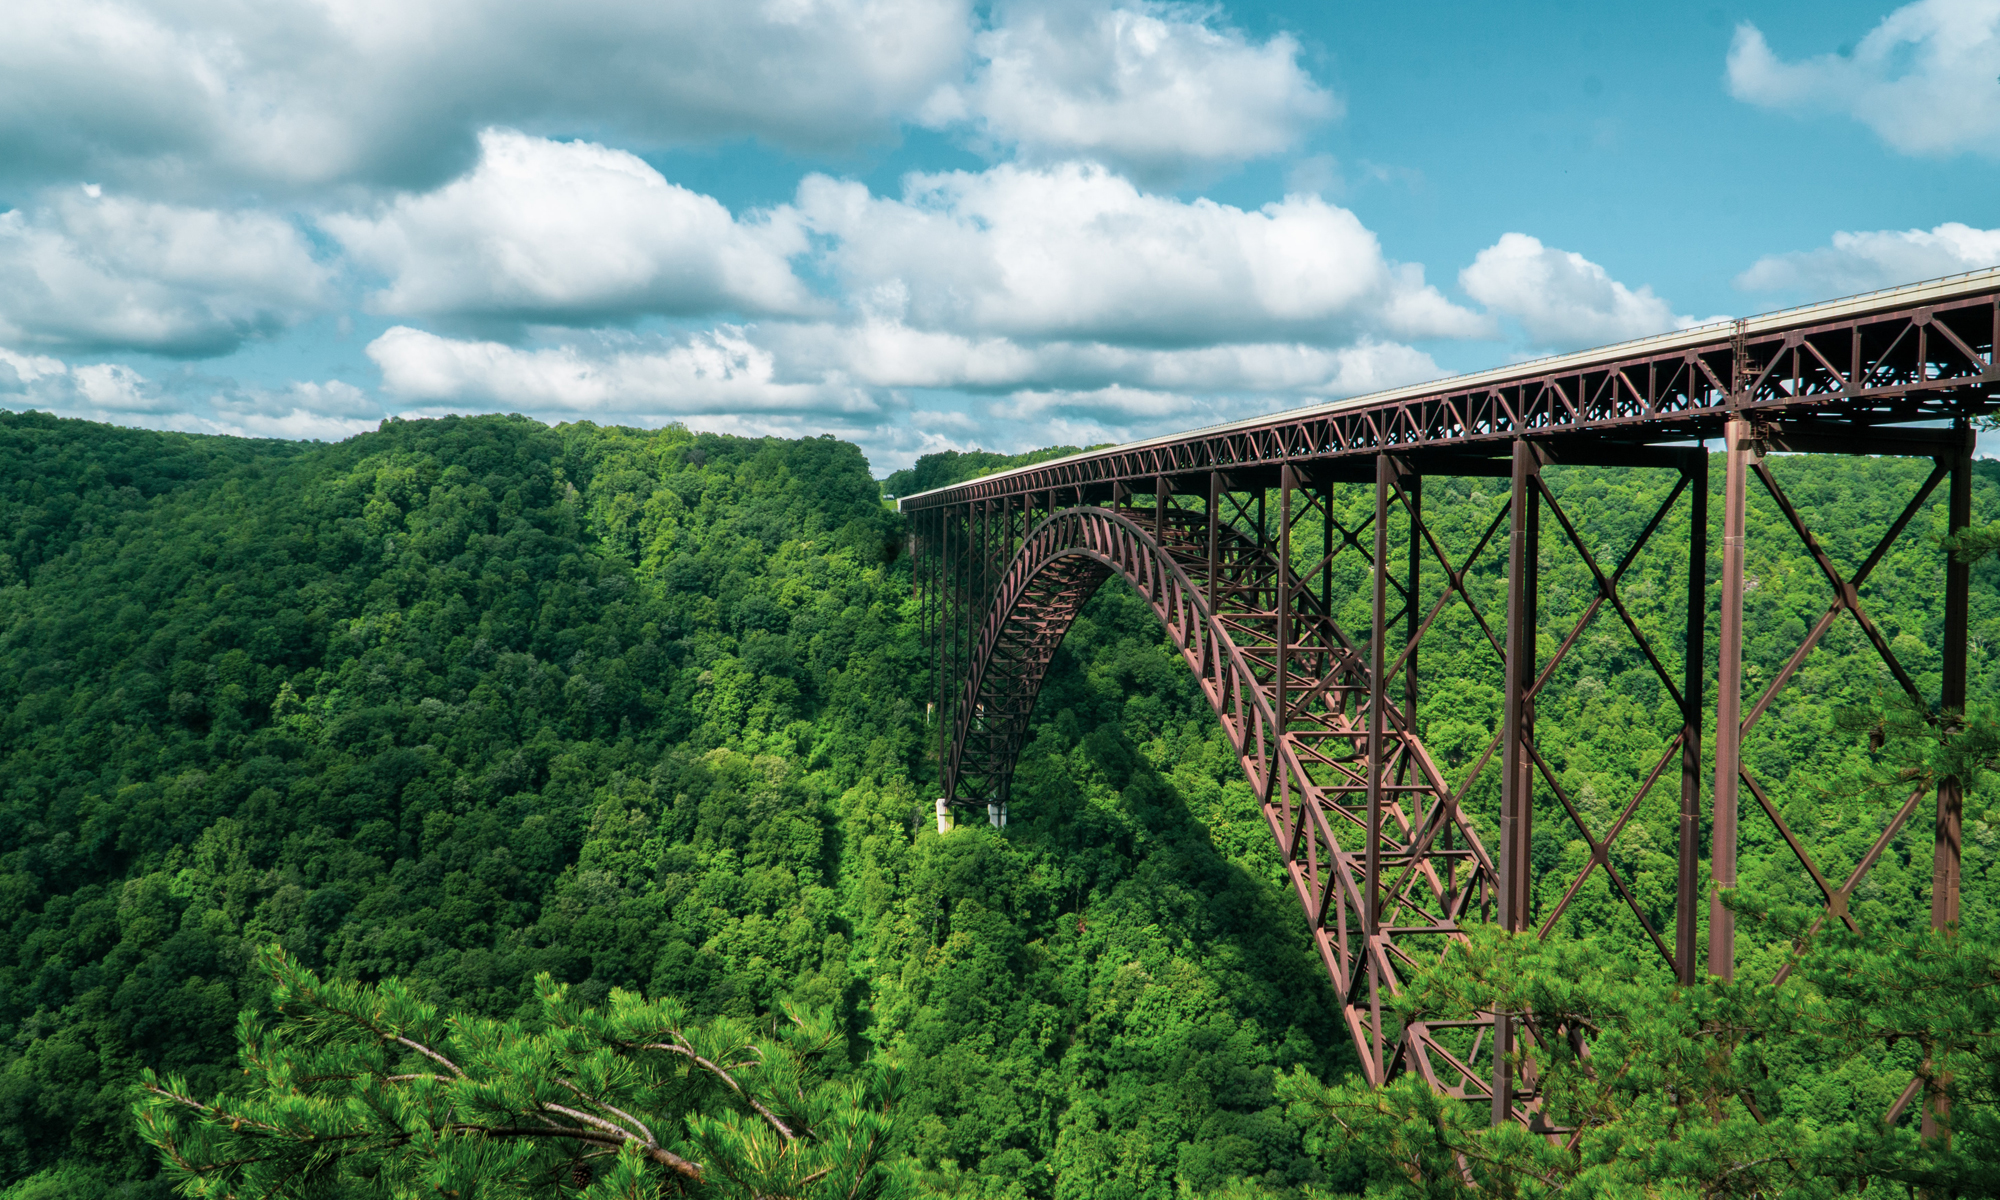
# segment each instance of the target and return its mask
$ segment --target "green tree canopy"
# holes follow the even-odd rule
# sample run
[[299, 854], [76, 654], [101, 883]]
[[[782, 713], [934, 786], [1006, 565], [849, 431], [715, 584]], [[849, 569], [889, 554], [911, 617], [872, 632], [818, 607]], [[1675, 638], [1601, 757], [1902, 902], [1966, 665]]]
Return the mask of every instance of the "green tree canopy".
[[[1521, 1057], [1532, 1062], [1539, 1087], [1537, 1126], [1490, 1123], [1488, 1108], [1438, 1095], [1412, 1072], [1379, 1090], [1357, 1081], [1330, 1087], [1297, 1072], [1280, 1089], [1320, 1145], [1359, 1154], [1373, 1164], [1373, 1195], [1389, 1198], [1664, 1196], [1839, 1196], [1923, 1186], [1935, 1194], [1992, 1195], [2000, 1188], [2000, 995], [2000, 944], [1954, 932], [1857, 937], [1843, 930], [1818, 936], [1781, 983], [1705, 979], [1683, 987], [1654, 964], [1634, 965], [1593, 941], [1549, 942], [1481, 927], [1397, 1002], [1400, 1019], [1460, 1019], [1484, 1012], [1512, 1013], [1526, 1024]], [[1921, 1140], [1917, 1117], [1928, 1105], [1942, 1134]], [[1798, 931], [1798, 915], [1747, 914]], [[1914, 1079], [1915, 1097], [1899, 1094]]]
[[[142, 1068], [187, 1079], [191, 1098], [240, 1095], [232, 1023], [270, 992], [254, 950], [274, 942], [326, 980], [401, 984], [456, 1013], [541, 1027], [540, 975], [601, 1010], [619, 988], [764, 1030], [786, 999], [834, 1014], [858, 1056], [876, 1048], [903, 1067], [894, 1143], [935, 1190], [971, 1200], [1142, 1200], [1359, 1191], [1368, 1165], [1358, 1152], [1311, 1153], [1275, 1085], [1295, 1068], [1336, 1083], [1354, 1066], [1350, 1040], [1249, 784], [1197, 684], [1142, 601], [1116, 581], [1099, 590], [1062, 643], [1036, 705], [1005, 831], [974, 821], [939, 836], [934, 694], [903, 525], [857, 447], [828, 438], [764, 439], [483, 417], [398, 422], [334, 445], [226, 439], [0, 414], [0, 1200], [167, 1200], [173, 1187], [129, 1114]], [[1656, 929], [1674, 921], [1678, 789], [1656, 786], [1606, 839], [1681, 723], [1673, 698], [1606, 608], [1537, 697], [1539, 747]], [[1801, 664], [1745, 747], [1779, 814], [1837, 880], [1864, 858], [1908, 789], [1884, 795], [1873, 773], [1914, 765], [1829, 732], [1838, 709], [1874, 703], [1887, 681], [1870, 641], [1843, 615]], [[1422, 654], [1422, 735], [1483, 831], [1500, 809], [1496, 769], [1468, 781], [1492, 736], [1499, 665], [1467, 605], [1440, 611]], [[1926, 462], [1786, 456], [1772, 465], [1838, 565], [1860, 563], [1929, 473]], [[1825, 577], [1763, 494], [1752, 495], [1745, 627], [1748, 678], [1768, 682], [1828, 606]], [[1938, 494], [1859, 592], [1921, 693], [1939, 692], [1944, 498]], [[1672, 484], [1657, 473], [1556, 466], [1548, 483], [1601, 559], [1629, 546]], [[1926, 926], [1932, 832], [1920, 815], [1887, 841], [1847, 907], [1864, 930]], [[1908, 1082], [1903, 1041], [1871, 1072], [1852, 1059], [1775, 1063], [1786, 1112], [1828, 1121]], [[1672, 669], [1685, 617], [1683, 505], [1624, 576], [1620, 594]], [[1506, 496], [1490, 479], [1427, 477], [1424, 508], [1447, 557], [1462, 566]], [[1990, 922], [2000, 890], [2000, 815], [1988, 777], [1967, 782], [1964, 875], [1966, 925]], [[1824, 899], [1763, 810], [1745, 807], [1738, 878], [1777, 904]], [[1536, 921], [1552, 916], [1593, 849], [1544, 791], [1531, 866]], [[2000, 561], [1974, 565], [1969, 711], [2000, 701]], [[1598, 868], [1555, 919], [1551, 935], [1645, 950], [1630, 913]], [[1544, 654], [1598, 593], [1579, 556], [1544, 538]], [[1331, 598], [1344, 625], [1365, 629], [1372, 613], [1365, 560], [1349, 551], [1332, 563]], [[1766, 979], [1791, 955], [1790, 935], [1742, 922], [1739, 959]], [[1506, 556], [1491, 545], [1461, 576], [1482, 613], [1502, 611]], [[927, 487], [1014, 465], [1033, 456], [942, 456], [923, 468]], [[1974, 520], [2000, 519], [2000, 461], [1975, 464]], [[1351, 531], [1371, 519], [1373, 489], [1338, 487], [1333, 514]], [[1311, 517], [1293, 539], [1302, 571], [1322, 552]], [[1420, 613], [1441, 595], [1445, 575], [1426, 558]]]

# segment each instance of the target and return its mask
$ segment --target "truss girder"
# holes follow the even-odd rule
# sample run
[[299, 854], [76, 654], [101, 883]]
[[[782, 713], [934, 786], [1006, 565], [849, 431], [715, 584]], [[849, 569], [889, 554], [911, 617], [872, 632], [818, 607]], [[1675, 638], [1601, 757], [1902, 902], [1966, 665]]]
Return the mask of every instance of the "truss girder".
[[1568, 356], [1546, 368], [1534, 363], [1461, 385], [1449, 379], [1423, 388], [1084, 454], [906, 498], [904, 511], [1035, 493], [1050, 497], [1050, 506], [1102, 498], [1097, 491], [1116, 482], [1144, 492], [1150, 480], [1396, 453], [1406, 455], [1490, 454], [1492, 446], [1524, 435], [1555, 442], [1657, 442], [1719, 435], [1729, 419], [1844, 426], [1949, 420], [2000, 385], [1994, 349], [2000, 329], [2000, 283], [1977, 292], [1818, 319], [1808, 310], [1789, 328], [1781, 318], [1721, 323], [1708, 331]]

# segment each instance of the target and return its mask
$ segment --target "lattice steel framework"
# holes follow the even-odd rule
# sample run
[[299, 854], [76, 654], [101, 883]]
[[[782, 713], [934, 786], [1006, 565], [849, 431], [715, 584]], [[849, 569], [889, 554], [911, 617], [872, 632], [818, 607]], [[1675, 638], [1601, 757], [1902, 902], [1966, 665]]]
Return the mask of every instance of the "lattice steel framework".
[[[1121, 577], [1151, 605], [1207, 696], [1261, 805], [1370, 1080], [1415, 1071], [1446, 1094], [1490, 1103], [1494, 1118], [1544, 1126], [1532, 1071], [1514, 1051], [1552, 1033], [1507, 1017], [1384, 1028], [1382, 1005], [1472, 917], [1546, 934], [1599, 872], [1669, 970], [1689, 981], [1702, 969], [1698, 887], [1705, 861], [1716, 890], [1734, 885], [1739, 795], [1746, 789], [1825, 898], [1821, 919], [1855, 923], [1847, 902], [1926, 797], [1913, 793], [1885, 825], [1865, 857], [1836, 885], [1742, 759], [1741, 745], [1831, 626], [1850, 615], [1901, 690], [1929, 704], [1871, 618], [1859, 589], [1941, 485], [1952, 530], [1969, 522], [1972, 422], [2000, 403], [2000, 272], [1985, 272], [1039, 464], [901, 500], [914, 525], [927, 633], [936, 651], [943, 803], [1003, 821], [1013, 772], [1047, 668], [1076, 614], [1104, 580]], [[1598, 621], [1616, 623], [1671, 698], [1679, 726], [1608, 826], [1594, 831], [1535, 739], [1535, 702]], [[1935, 466], [1876, 549], [1849, 575], [1823, 549], [1764, 456], [1783, 451], [1930, 457]], [[1742, 705], [1743, 546], [1750, 481], [1767, 491], [1826, 579], [1826, 612], [1745, 711]], [[1485, 752], [1454, 782], [1425, 749], [1417, 716], [1419, 648], [1452, 608], [1493, 656], [1500, 705]], [[1561, 463], [1672, 471], [1671, 492], [1616, 562], [1607, 561], [1543, 477]], [[1679, 793], [1673, 928], [1658, 928], [1610, 853], [1641, 804], [1659, 788]], [[1662, 645], [1629, 608], [1619, 583], [1669, 524], [1685, 536], [1685, 624]], [[1590, 854], [1552, 911], [1531, 925], [1529, 887], [1538, 789]], [[1456, 561], [1423, 506], [1425, 477], [1505, 477], [1508, 490]], [[1545, 530], [1586, 567], [1596, 592], [1561, 630], [1543, 628], [1539, 574]], [[1966, 696], [1967, 570], [1946, 566], [1940, 711], [1962, 709]], [[1936, 794], [1932, 919], [1939, 928], [1956, 920], [1961, 796], [1948, 784]], [[1708, 704], [1708, 452], [1689, 441], [1721, 436], [1725, 452], [1717, 663]], [[1334, 560], [1359, 556], [1372, 588], [1367, 629], [1347, 630], [1335, 619]], [[1501, 776], [1497, 833], [1489, 849], [1462, 805], [1490, 768]], [[1706, 969], [1734, 974], [1734, 926], [1710, 892]], [[1467, 580], [1505, 555], [1504, 613], [1487, 612]], [[1701, 845], [1704, 722], [1713, 715], [1711, 844]], [[1372, 485], [1372, 510], [1351, 528], [1335, 492]], [[1535, 653], [1538, 632], [1563, 634], [1550, 656]]]

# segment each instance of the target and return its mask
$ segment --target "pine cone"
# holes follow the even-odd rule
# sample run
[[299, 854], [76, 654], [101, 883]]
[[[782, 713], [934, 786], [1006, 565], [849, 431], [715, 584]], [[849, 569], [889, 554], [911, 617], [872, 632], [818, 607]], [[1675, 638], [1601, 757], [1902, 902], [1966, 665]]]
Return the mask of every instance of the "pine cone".
[[570, 1183], [574, 1188], [579, 1190], [587, 1188], [593, 1180], [593, 1171], [591, 1166], [585, 1163], [579, 1162], [573, 1165], [570, 1175]]

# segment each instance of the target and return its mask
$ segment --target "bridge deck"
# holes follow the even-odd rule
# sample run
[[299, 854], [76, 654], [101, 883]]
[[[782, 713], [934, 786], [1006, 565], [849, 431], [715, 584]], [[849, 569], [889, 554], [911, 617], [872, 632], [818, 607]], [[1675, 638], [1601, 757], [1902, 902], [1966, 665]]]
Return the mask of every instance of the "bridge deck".
[[[1073, 455], [902, 498], [898, 507], [907, 511], [1055, 490], [1062, 501], [1102, 497], [1115, 482], [1149, 493], [1155, 481], [1208, 472], [1275, 470], [1278, 464], [1361, 458], [1387, 449], [1441, 471], [1458, 457], [1476, 462], [1504, 453], [1506, 442], [1522, 434], [1556, 444], [1583, 443], [1604, 449], [1717, 436], [1732, 414], [1767, 422], [1790, 421], [1803, 450], [1814, 438], [1852, 433], [1856, 427], [1941, 421], [1963, 414], [1968, 393], [1984, 401], [2000, 381], [1993, 348], [2000, 339], [2000, 269], [1992, 269], [1766, 314]], [[1356, 461], [1357, 480], [1373, 471]]]

